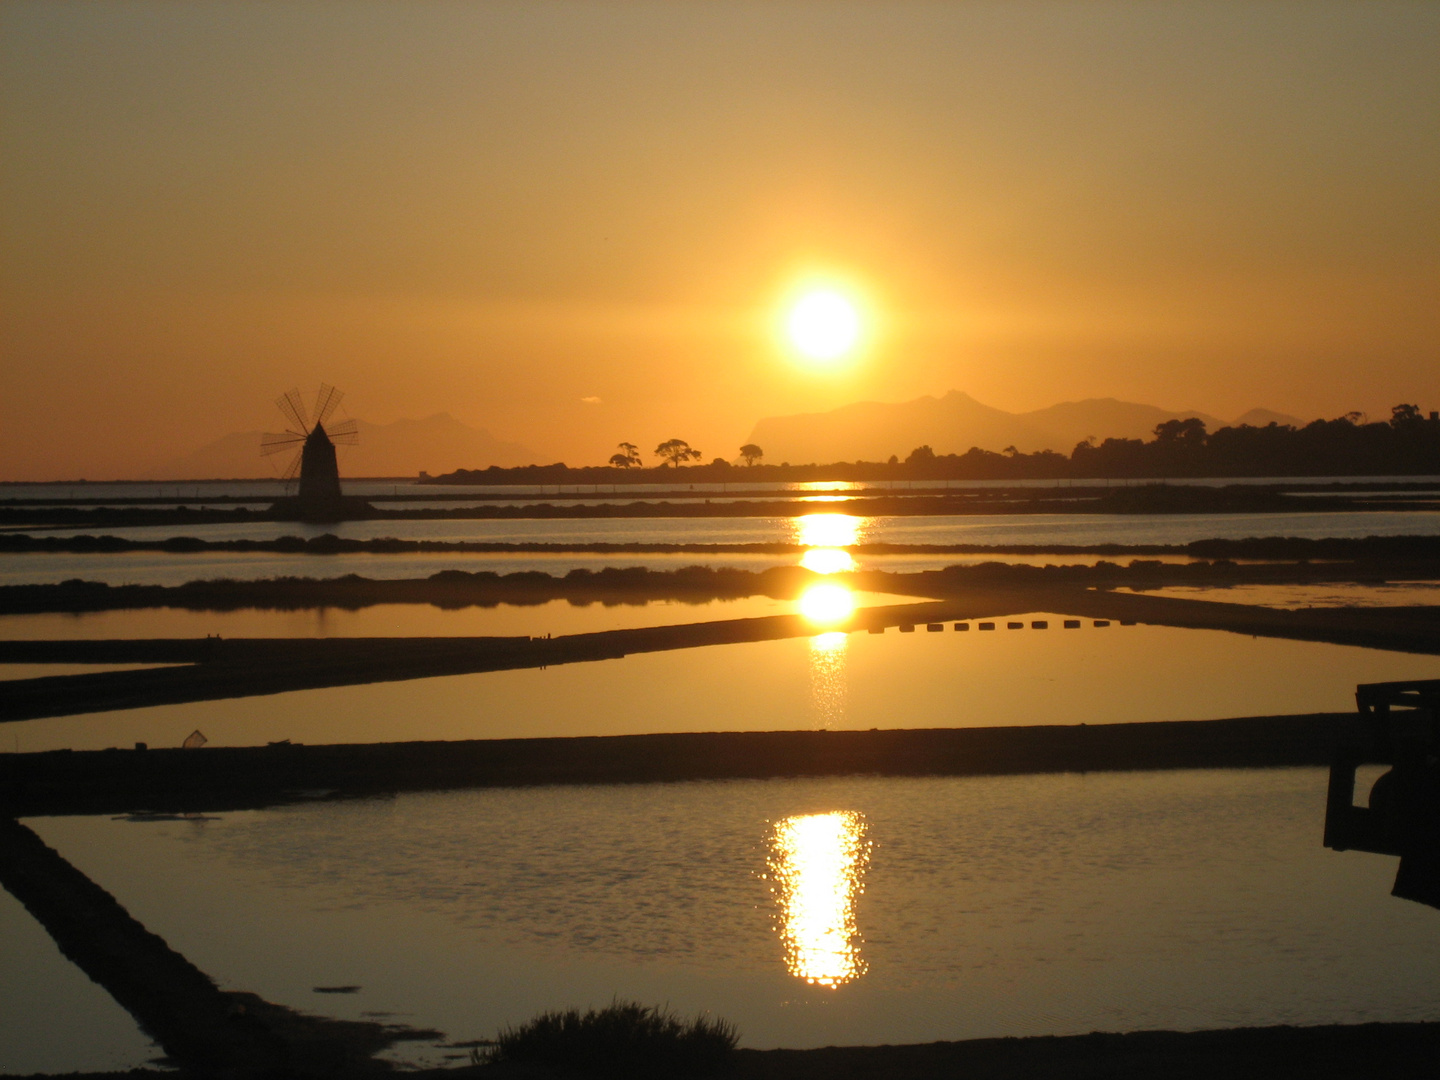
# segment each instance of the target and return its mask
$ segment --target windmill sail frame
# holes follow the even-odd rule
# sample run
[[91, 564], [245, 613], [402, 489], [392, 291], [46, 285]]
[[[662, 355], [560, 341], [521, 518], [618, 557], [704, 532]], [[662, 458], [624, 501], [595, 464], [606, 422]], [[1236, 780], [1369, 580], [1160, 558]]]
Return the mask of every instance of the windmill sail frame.
[[276, 406], [290, 423], [292, 430], [303, 433], [302, 438], [309, 433], [310, 427], [306, 407], [298, 388], [293, 388], [275, 400]]
[[295, 452], [279, 477], [287, 485], [299, 476], [301, 486], [297, 497], [306, 503], [330, 503], [341, 498], [335, 445], [359, 445], [358, 423], [353, 419], [343, 419], [327, 430], [325, 426], [346, 394], [333, 386], [322, 382], [315, 396], [313, 408], [307, 408], [306, 400], [298, 388], [293, 388], [275, 400], [276, 406], [289, 425], [283, 432], [262, 434], [260, 452], [263, 458], [293, 450]]

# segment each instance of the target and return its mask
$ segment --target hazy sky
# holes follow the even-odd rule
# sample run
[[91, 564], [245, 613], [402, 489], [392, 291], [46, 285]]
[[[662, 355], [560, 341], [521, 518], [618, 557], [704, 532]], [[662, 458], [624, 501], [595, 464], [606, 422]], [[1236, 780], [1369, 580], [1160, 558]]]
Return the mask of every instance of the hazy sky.
[[[600, 463], [623, 438], [648, 448], [673, 435], [728, 458], [760, 416], [957, 390], [1016, 411], [1087, 396], [1113, 396], [1228, 416], [1262, 405], [1310, 417], [1410, 401], [1440, 407], [1440, 3], [1409, 3], [1038, 3], [438, 2], [6, 3], [0, 6], [0, 348], [0, 478], [120, 477], [230, 431], [276, 426], [272, 398], [292, 385], [338, 384], [351, 414], [380, 423], [442, 411], [571, 463]], [[775, 310], [795, 281], [809, 272], [834, 276], [861, 292], [874, 316], [867, 349], [836, 373], [799, 366], [776, 342]]]

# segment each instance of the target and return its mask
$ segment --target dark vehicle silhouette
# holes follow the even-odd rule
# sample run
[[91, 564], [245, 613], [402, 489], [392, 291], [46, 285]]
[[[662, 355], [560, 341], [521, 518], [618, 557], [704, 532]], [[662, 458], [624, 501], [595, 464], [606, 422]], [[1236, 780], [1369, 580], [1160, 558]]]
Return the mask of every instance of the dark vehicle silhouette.
[[[1325, 846], [1338, 851], [1354, 850], [1397, 856], [1401, 858], [1391, 895], [1440, 908], [1440, 680], [1359, 685], [1355, 694], [1364, 729], [1361, 743], [1338, 748], [1331, 766], [1324, 838]], [[1373, 784], [1366, 806], [1354, 806], [1356, 771], [1361, 764], [1385, 764], [1391, 767]]]

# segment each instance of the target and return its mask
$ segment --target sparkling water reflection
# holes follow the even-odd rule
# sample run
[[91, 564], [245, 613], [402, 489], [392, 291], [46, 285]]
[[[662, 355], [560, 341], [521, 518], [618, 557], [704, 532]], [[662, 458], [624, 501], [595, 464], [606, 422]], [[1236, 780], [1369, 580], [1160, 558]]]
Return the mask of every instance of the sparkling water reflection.
[[863, 877], [869, 858], [870, 845], [865, 837], [866, 825], [862, 815], [851, 810], [788, 817], [777, 823], [772, 836], [769, 875], [779, 908], [778, 925], [786, 966], [790, 973], [812, 985], [837, 988], [864, 975], [867, 966], [860, 953], [861, 936], [856, 921], [856, 902], [863, 889]]
[[868, 532], [871, 519], [836, 513], [808, 514], [794, 519], [794, 542], [806, 545], [810, 549], [805, 552], [800, 561], [801, 566], [816, 573], [830, 574], [856, 570], [858, 565], [846, 547], [860, 542], [862, 527]]
[[846, 692], [846, 653], [848, 637], [844, 632], [829, 632], [813, 637], [810, 641], [810, 670], [812, 703], [815, 714], [815, 727], [828, 729], [842, 726], [844, 720]]
[[794, 519], [795, 538], [793, 542], [812, 548], [844, 548], [861, 542], [862, 527], [868, 527], [870, 519], [853, 515], [837, 513], [822, 513], [802, 516]]

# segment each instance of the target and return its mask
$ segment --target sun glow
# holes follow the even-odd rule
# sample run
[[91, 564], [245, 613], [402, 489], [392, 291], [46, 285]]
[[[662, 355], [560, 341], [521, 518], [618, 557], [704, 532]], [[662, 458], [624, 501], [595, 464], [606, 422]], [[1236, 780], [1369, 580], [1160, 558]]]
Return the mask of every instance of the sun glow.
[[814, 287], [802, 292], [788, 308], [784, 324], [786, 339], [801, 356], [814, 361], [834, 362], [852, 353], [860, 341], [862, 326], [860, 311], [855, 302], [841, 291], [832, 287]]

